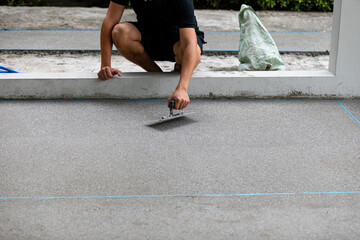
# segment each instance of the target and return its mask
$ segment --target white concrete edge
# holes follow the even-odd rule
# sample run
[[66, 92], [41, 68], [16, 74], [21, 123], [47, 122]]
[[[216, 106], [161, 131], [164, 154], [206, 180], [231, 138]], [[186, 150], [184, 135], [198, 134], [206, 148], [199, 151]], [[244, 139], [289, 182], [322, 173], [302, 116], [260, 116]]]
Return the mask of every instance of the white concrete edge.
[[[174, 90], [179, 80], [179, 74], [173, 73], [142, 73], [123, 73], [121, 77], [116, 77], [107, 81], [100, 81], [95, 73], [37, 73], [15, 74], [0, 74], [0, 99], [71, 99], [90, 98], [133, 99], [168, 98]], [[273, 98], [277, 97], [284, 98], [349, 98], [360, 97], [358, 90], [344, 89], [334, 74], [328, 71], [285, 71], [283, 72], [200, 72], [194, 74], [191, 80], [189, 88], [189, 95], [193, 98], [223, 97], [236, 98]]]
[[[246, 71], [242, 72], [234, 71], [201, 72], [195, 72], [192, 78], [227, 78], [231, 77], [246, 78], [248, 77], [253, 78], [263, 77], [270, 78], [279, 78], [308, 77], [333, 77], [334, 75], [330, 71], [324, 70], [319, 71]], [[75, 80], [84, 79], [95, 80], [93, 79], [99, 80], [96, 73], [12, 73], [10, 74], [0, 74], [0, 80]], [[179, 77], [179, 73], [159, 73], [137, 72], [124, 72], [121, 77], [115, 76], [114, 79], [148, 79], [150, 80], [156, 78], [166, 79], [169, 78]]]

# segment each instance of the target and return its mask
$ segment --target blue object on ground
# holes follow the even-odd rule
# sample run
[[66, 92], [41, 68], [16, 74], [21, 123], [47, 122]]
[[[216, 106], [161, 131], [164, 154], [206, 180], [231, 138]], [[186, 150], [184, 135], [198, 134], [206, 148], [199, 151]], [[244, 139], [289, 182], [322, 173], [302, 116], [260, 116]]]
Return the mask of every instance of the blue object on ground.
[[0, 73], [20, 73], [16, 71], [5, 67], [4, 66], [0, 66], [0, 70], [1, 68]]

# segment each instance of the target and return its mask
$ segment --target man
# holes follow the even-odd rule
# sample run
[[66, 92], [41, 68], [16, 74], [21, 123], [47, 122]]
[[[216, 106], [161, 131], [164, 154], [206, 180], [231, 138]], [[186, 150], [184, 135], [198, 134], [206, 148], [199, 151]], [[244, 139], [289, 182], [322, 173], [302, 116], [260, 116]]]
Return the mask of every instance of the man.
[[118, 50], [125, 58], [141, 67], [145, 70], [151, 72], [162, 72], [161, 68], [153, 61], [171, 61], [175, 62], [174, 71], [181, 72], [179, 82], [175, 90], [168, 100], [175, 100], [175, 109], [182, 110], [189, 104], [190, 100], [187, 91], [190, 80], [194, 70], [201, 60], [202, 46], [204, 42], [204, 36], [203, 32], [199, 31], [194, 13], [193, 0], [130, 0], [131, 5], [137, 16], [138, 22], [129, 22], [119, 23], [125, 8], [128, 4], [129, 0], [112, 0], [109, 5], [108, 11], [102, 24], [101, 31], [101, 69], [98, 74], [98, 77], [103, 80], [107, 80], [115, 75], [121, 76], [121, 71], [111, 67], [111, 60], [112, 46], [114, 43]]

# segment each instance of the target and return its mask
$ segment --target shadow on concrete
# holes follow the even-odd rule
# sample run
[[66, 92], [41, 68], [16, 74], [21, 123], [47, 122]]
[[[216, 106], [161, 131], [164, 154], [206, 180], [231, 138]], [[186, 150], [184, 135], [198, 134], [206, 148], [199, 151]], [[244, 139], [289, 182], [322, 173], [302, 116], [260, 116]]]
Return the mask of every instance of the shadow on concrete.
[[185, 116], [183, 117], [182, 117], [166, 121], [161, 121], [154, 123], [153, 123], [146, 125], [146, 126], [159, 131], [166, 131], [181, 127], [198, 122], [194, 120]]

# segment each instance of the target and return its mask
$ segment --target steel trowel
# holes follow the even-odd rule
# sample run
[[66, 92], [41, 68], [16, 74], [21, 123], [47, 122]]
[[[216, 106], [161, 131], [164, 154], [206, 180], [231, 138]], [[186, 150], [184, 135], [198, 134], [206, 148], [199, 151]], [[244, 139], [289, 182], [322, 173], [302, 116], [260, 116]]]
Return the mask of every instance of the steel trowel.
[[171, 100], [168, 104], [169, 112], [170, 110], [169, 115], [168, 115], [161, 117], [161, 119], [157, 121], [150, 125], [159, 124], [176, 119], [181, 118], [187, 115], [191, 114], [193, 113], [186, 113], [186, 114], [182, 111], [183, 112], [174, 113], [175, 101], [176, 100]]

